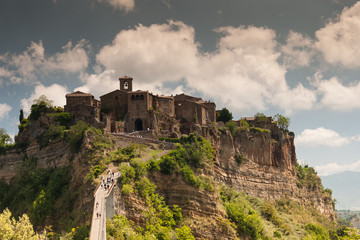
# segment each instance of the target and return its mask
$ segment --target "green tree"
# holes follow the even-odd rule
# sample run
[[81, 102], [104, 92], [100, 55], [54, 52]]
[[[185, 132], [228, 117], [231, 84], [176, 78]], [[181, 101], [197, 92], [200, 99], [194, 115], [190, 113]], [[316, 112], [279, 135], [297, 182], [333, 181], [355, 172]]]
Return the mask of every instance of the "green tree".
[[1, 128], [0, 129], [0, 147], [6, 147], [4, 146], [8, 144], [12, 141], [10, 136], [6, 133], [5, 129]]
[[24, 118], [24, 116], [23, 109], [20, 109], [19, 122], [21, 123]]
[[33, 120], [37, 120], [41, 115], [42, 114], [46, 112], [49, 108], [53, 108], [53, 101], [48, 99], [45, 95], [41, 95], [38, 99], [34, 99], [33, 102], [34, 103], [31, 107], [31, 112], [29, 118], [29, 119]]
[[41, 95], [38, 99], [34, 99], [33, 102], [35, 104], [40, 105], [44, 105], [49, 108], [50, 107], [54, 106], [53, 105], [53, 100], [48, 99], [45, 95]]
[[254, 116], [259, 123], [264, 124], [269, 122], [269, 118], [263, 113], [258, 112], [258, 114], [257, 112]]
[[217, 118], [216, 121], [221, 121], [225, 123], [233, 119], [232, 113], [226, 108], [224, 108], [217, 114]]
[[291, 121], [289, 120], [291, 119], [280, 114], [276, 114], [274, 117], [278, 127], [283, 130], [287, 131], [289, 127]]
[[25, 214], [23, 216], [19, 217], [19, 221], [13, 218], [11, 218], [11, 212], [7, 209], [5, 209], [1, 215], [0, 213], [0, 239], [5, 240], [20, 239], [39, 240], [46, 239], [46, 233], [40, 234], [36, 234], [33, 229], [33, 227], [30, 221], [28, 216]]

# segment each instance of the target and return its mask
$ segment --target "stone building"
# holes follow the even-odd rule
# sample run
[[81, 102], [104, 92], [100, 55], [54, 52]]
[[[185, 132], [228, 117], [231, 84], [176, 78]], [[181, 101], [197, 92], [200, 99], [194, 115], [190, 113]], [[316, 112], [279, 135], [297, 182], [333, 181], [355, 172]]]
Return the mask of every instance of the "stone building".
[[[213, 102], [205, 101], [201, 99], [183, 94], [172, 96], [163, 96], [155, 95], [146, 91], [139, 90], [133, 91], [132, 83], [133, 78], [126, 76], [119, 78], [120, 88], [104, 95], [100, 97], [100, 104], [95, 106], [101, 106], [101, 115], [100, 119], [104, 126], [106, 132], [120, 132], [124, 131], [129, 132], [145, 130], [154, 130], [166, 134], [166, 132], [171, 133], [175, 132], [179, 133], [179, 131], [187, 133], [191, 132], [191, 125], [197, 124], [201, 126], [208, 125], [216, 121], [216, 107]], [[80, 95], [85, 98], [84, 93], [75, 92], [75, 93], [65, 95], [67, 99], [66, 111], [73, 109], [74, 96]], [[75, 101], [78, 104], [87, 106], [91, 96], [93, 101], [97, 101], [88, 93], [86, 103], [82, 100]], [[84, 114], [80, 111], [75, 114]], [[76, 116], [78, 120], [82, 116]], [[183, 126], [182, 130], [179, 126]]]
[[92, 124], [96, 122], [100, 122], [100, 101], [96, 100], [93, 95], [92, 95], [88, 93], [84, 93], [80, 91], [76, 91], [76, 92], [70, 94], [66, 94], [66, 104], [64, 108], [65, 111], [70, 113], [72, 116], [73, 120], [75, 123], [80, 120]]

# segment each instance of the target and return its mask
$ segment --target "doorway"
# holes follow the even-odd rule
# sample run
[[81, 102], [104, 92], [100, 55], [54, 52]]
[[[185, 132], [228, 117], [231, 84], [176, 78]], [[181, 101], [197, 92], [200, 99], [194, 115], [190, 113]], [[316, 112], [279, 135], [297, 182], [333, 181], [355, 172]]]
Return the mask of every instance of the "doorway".
[[141, 119], [136, 119], [135, 122], [135, 131], [139, 131], [143, 130], [143, 123]]

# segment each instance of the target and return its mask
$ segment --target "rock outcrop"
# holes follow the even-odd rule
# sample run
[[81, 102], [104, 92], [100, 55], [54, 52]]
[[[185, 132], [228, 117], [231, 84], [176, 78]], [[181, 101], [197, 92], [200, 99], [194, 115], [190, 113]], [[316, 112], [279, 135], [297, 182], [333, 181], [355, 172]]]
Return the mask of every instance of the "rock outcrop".
[[[295, 168], [296, 164], [296, 156], [294, 142], [294, 137], [285, 132], [277, 131], [275, 137], [267, 132], [240, 132], [234, 137], [227, 131], [214, 140], [217, 147], [217, 154], [215, 171], [217, 180], [233, 187], [250, 195], [270, 200], [274, 200], [286, 198], [296, 201], [303, 205], [309, 205], [313, 206], [331, 219], [335, 220], [335, 215], [333, 207], [330, 200], [322, 197], [322, 187], [317, 185], [314, 189], [300, 188], [296, 185], [297, 181]], [[236, 157], [241, 157], [241, 163], [236, 161]]]

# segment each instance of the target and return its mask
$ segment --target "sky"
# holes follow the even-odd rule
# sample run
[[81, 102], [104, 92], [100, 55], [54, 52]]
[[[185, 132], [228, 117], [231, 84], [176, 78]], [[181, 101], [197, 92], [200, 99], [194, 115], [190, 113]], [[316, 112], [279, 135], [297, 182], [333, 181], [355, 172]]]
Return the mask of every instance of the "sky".
[[217, 110], [226, 107], [232, 112], [235, 119], [261, 112], [272, 116], [278, 113], [291, 118], [290, 130], [296, 133], [295, 141], [298, 161], [315, 167], [320, 176], [326, 176], [345, 171], [360, 171], [360, 130], [358, 126], [360, 117], [360, 2], [349, 0], [229, 0], [223, 1], [205, 0], [0, 0], [0, 126], [13, 136], [18, 132], [17, 127], [20, 108], [28, 115], [33, 100], [44, 94], [58, 106], [65, 106], [65, 94], [79, 90], [91, 93], [98, 99], [102, 95], [119, 88], [118, 78], [125, 75], [134, 77], [134, 89], [148, 90], [156, 94], [177, 94], [182, 92], [216, 102]]

